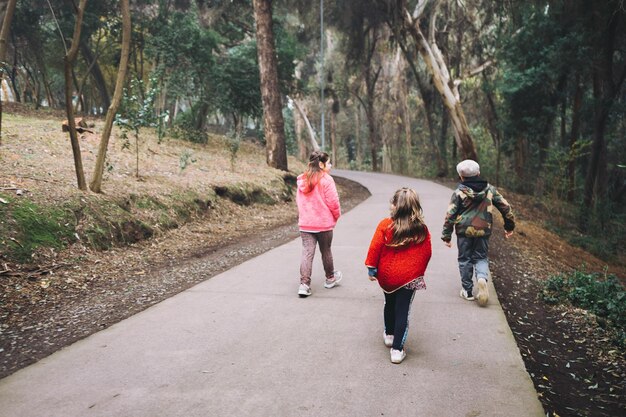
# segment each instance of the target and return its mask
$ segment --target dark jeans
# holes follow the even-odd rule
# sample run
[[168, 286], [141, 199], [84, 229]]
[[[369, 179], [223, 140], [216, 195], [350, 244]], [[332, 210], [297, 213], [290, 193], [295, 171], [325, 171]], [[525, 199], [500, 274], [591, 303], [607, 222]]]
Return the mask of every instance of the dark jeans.
[[416, 290], [409, 290], [403, 287], [390, 294], [385, 293], [384, 319], [385, 333], [389, 335], [394, 335], [394, 339], [392, 348], [396, 350], [402, 350], [408, 333], [409, 321], [408, 320], [411, 304]]
[[473, 287], [473, 276], [475, 271], [476, 279], [483, 278], [488, 281], [489, 271], [488, 253], [489, 241], [489, 237], [475, 237], [471, 238], [457, 235], [458, 259], [460, 273], [463, 288], [469, 292]]
[[331, 251], [331, 247], [333, 236], [333, 230], [329, 231], [314, 233], [304, 232], [300, 232], [302, 241], [302, 251], [300, 271], [300, 280], [302, 284], [311, 285], [312, 265], [317, 244], [319, 244], [323, 265], [325, 272], [326, 278], [332, 278], [334, 274], [334, 265], [333, 256]]

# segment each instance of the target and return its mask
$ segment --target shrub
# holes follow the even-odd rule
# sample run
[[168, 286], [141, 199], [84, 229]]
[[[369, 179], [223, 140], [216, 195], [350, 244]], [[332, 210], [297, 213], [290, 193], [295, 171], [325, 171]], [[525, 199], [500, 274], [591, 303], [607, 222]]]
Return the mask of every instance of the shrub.
[[615, 333], [614, 341], [621, 347], [626, 347], [626, 291], [617, 278], [613, 275], [604, 276], [597, 273], [588, 273], [577, 270], [570, 274], [553, 276], [544, 282], [544, 287], [540, 295], [543, 300], [552, 304], [568, 303], [572, 305], [587, 310], [602, 319], [597, 322], [603, 326], [605, 318], [607, 328]]

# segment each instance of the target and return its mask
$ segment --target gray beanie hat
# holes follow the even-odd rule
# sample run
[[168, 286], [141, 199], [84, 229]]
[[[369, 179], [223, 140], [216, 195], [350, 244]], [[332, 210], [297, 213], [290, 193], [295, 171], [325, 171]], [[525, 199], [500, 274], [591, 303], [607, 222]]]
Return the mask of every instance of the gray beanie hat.
[[466, 177], [472, 177], [476, 176], [480, 174], [480, 166], [476, 161], [469, 159], [461, 161], [456, 168], [459, 176]]

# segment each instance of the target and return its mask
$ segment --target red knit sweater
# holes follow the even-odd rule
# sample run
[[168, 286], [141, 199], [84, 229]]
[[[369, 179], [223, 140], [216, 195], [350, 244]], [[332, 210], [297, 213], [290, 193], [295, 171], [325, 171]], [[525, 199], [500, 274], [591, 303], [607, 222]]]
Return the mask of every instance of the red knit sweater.
[[392, 241], [393, 233], [392, 225], [394, 221], [390, 218], [385, 218], [379, 224], [375, 232], [370, 245], [365, 263], [369, 267], [374, 267], [378, 269], [377, 276], [378, 282], [384, 292], [391, 293], [424, 274], [432, 253], [430, 234], [427, 229], [427, 238], [419, 244], [414, 243], [400, 247], [392, 247], [387, 245]]

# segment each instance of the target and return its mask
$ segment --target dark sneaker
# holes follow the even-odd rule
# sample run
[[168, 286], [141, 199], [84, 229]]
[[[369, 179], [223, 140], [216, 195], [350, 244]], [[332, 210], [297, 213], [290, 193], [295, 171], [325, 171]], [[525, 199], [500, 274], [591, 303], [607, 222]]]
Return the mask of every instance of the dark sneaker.
[[472, 294], [472, 291], [466, 291], [465, 289], [461, 289], [460, 296], [462, 298], [469, 301], [474, 301], [475, 299]]

